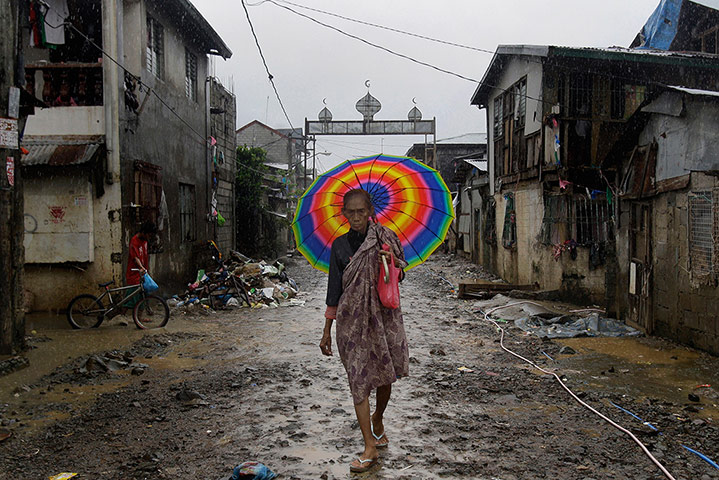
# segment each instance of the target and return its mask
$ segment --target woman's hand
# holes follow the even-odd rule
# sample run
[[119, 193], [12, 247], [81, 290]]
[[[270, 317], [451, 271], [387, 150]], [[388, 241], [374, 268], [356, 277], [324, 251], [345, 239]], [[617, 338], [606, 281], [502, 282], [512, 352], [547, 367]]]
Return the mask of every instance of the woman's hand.
[[[391, 260], [392, 256], [390, 251], [384, 250], [381, 249], [379, 253], [381, 254], [379, 255], [386, 257], [388, 264]], [[394, 266], [398, 268], [399, 268], [399, 266], [396, 257], [394, 260]]]
[[319, 346], [324, 356], [332, 356], [332, 350], [331, 346], [332, 342], [331, 337], [331, 330], [325, 329]]

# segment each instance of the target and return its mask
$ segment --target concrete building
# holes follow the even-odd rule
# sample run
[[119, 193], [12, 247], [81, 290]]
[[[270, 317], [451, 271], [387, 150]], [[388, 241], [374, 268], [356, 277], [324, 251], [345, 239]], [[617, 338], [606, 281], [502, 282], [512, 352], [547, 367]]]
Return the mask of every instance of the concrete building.
[[710, 351], [719, 352], [716, 328], [714, 256], [716, 251], [714, 192], [715, 178], [710, 173], [717, 167], [710, 143], [717, 129], [716, 92], [719, 88], [719, 67], [713, 42], [719, 30], [719, 13], [711, 7], [717, 2], [681, 0], [661, 3], [631, 48], [581, 48], [517, 45], [499, 47], [470, 102], [487, 111], [489, 194], [494, 202], [483, 202], [481, 237], [491, 254], [475, 254], [482, 264], [512, 283], [537, 284], [544, 290], [556, 290], [573, 301], [605, 305], [608, 312], [649, 332], [655, 332]]
[[[232, 56], [228, 47], [188, 0], [73, 0], [66, 2], [50, 2], [45, 18], [60, 18], [60, 23], [44, 25], [28, 22], [24, 41], [34, 46], [26, 48], [25, 67], [28, 92], [51, 106], [37, 112], [27, 123], [22, 144], [29, 152], [22, 161], [26, 177], [26, 281], [34, 310], [60, 310], [78, 293], [97, 290], [97, 283], [110, 280], [122, 285], [129, 241], [143, 220], [154, 220], [160, 227], [158, 238], [151, 247], [150, 271], [165, 292], [170, 292], [194, 277], [196, 255], [209, 240], [217, 238], [213, 213], [213, 166], [210, 147], [211, 128], [209, 90], [214, 81], [208, 78], [208, 55]], [[37, 29], [54, 29], [37, 36]], [[34, 2], [35, 8], [44, 8], [40, 2]]]
[[616, 247], [617, 281], [609, 297], [614, 300], [610, 307], [621, 317], [648, 332], [671, 338], [714, 353], [719, 353], [719, 333], [716, 329], [719, 312], [719, 238], [719, 182], [715, 173], [719, 170], [719, 158], [716, 154], [716, 132], [719, 127], [719, 92], [674, 87], [666, 90], [645, 106], [631, 122], [637, 133], [626, 141], [621, 163], [622, 180], [617, 186], [619, 205]]
[[296, 207], [296, 200], [302, 193], [304, 189], [304, 183], [312, 181], [308, 178], [303, 178], [303, 172], [305, 156], [305, 139], [301, 129], [275, 129], [264, 124], [257, 119], [236, 130], [236, 142], [237, 146], [243, 146], [260, 148], [266, 152], [266, 165], [270, 171], [265, 176], [265, 204], [273, 216], [285, 221], [279, 233], [280, 237], [285, 239], [288, 250], [293, 247], [293, 235], [288, 227]]
[[[451, 191], [457, 191], [458, 185], [452, 183], [458, 158], [478, 158], [483, 155], [486, 155], [487, 145], [487, 135], [482, 133], [470, 133], [462, 135], [438, 140], [436, 144], [437, 169], [450, 190]], [[416, 143], [407, 151], [406, 156], [418, 159], [428, 165], [432, 165], [434, 152], [434, 144]]]

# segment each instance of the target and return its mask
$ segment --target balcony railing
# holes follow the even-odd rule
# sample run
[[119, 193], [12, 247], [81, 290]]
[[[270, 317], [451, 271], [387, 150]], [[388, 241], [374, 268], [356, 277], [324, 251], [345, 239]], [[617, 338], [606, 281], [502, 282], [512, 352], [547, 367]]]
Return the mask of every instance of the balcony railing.
[[25, 66], [26, 89], [28, 93], [43, 101], [50, 106], [103, 106], [103, 75], [101, 63], [42, 63], [40, 64], [29, 64]]

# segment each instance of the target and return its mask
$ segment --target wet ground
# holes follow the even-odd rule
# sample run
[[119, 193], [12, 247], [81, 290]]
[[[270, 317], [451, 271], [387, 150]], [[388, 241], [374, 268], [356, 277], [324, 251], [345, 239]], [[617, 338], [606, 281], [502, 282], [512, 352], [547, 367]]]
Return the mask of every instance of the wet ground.
[[[456, 283], [461, 277], [484, 276], [480, 270], [454, 258], [438, 255], [409, 273], [401, 292], [411, 357], [410, 376], [396, 383], [385, 421], [390, 445], [381, 455], [381, 465], [364, 475], [349, 475], [348, 464], [362, 448], [344, 372], [338, 357], [323, 358], [319, 351], [326, 277], [298, 260], [287, 265], [302, 291], [303, 306], [172, 316], [169, 326], [156, 332], [140, 331], [116, 319], [94, 331], [72, 331], [55, 318], [33, 318], [28, 329], [33, 348], [27, 355], [31, 366], [0, 378], [0, 430], [13, 435], [0, 442], [1, 478], [38, 479], [70, 471], [85, 479], [227, 479], [235, 465], [248, 460], [262, 461], [283, 478], [314, 479], [372, 478], [377, 479], [473, 478], [482, 479], [667, 479], [633, 440], [575, 402], [556, 381], [501, 350], [496, 328], [474, 312], [476, 302], [456, 300], [447, 281]], [[719, 385], [718, 359], [656, 338], [574, 339], [546, 342], [512, 327], [508, 322], [504, 344], [546, 369], [555, 370], [584, 401], [633, 432], [676, 479], [719, 479], [719, 471], [683, 445], [719, 462], [719, 398], [713, 387]], [[91, 355], [99, 355], [87, 373], [81, 373]], [[501, 317], [507, 320], [520, 312], [503, 311]], [[558, 353], [566, 345], [576, 353]], [[577, 308], [548, 303], [549, 308]], [[98, 360], [110, 370], [99, 369]]]

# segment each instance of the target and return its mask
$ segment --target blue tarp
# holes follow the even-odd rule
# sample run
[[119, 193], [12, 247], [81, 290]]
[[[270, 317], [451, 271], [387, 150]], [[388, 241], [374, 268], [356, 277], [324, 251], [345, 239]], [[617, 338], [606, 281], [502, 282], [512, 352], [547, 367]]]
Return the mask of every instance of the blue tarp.
[[645, 49], [670, 50], [669, 49], [677, 33], [681, 8], [684, 0], [662, 0], [642, 29], [642, 34], [643, 40], [641, 45], [636, 48]]

